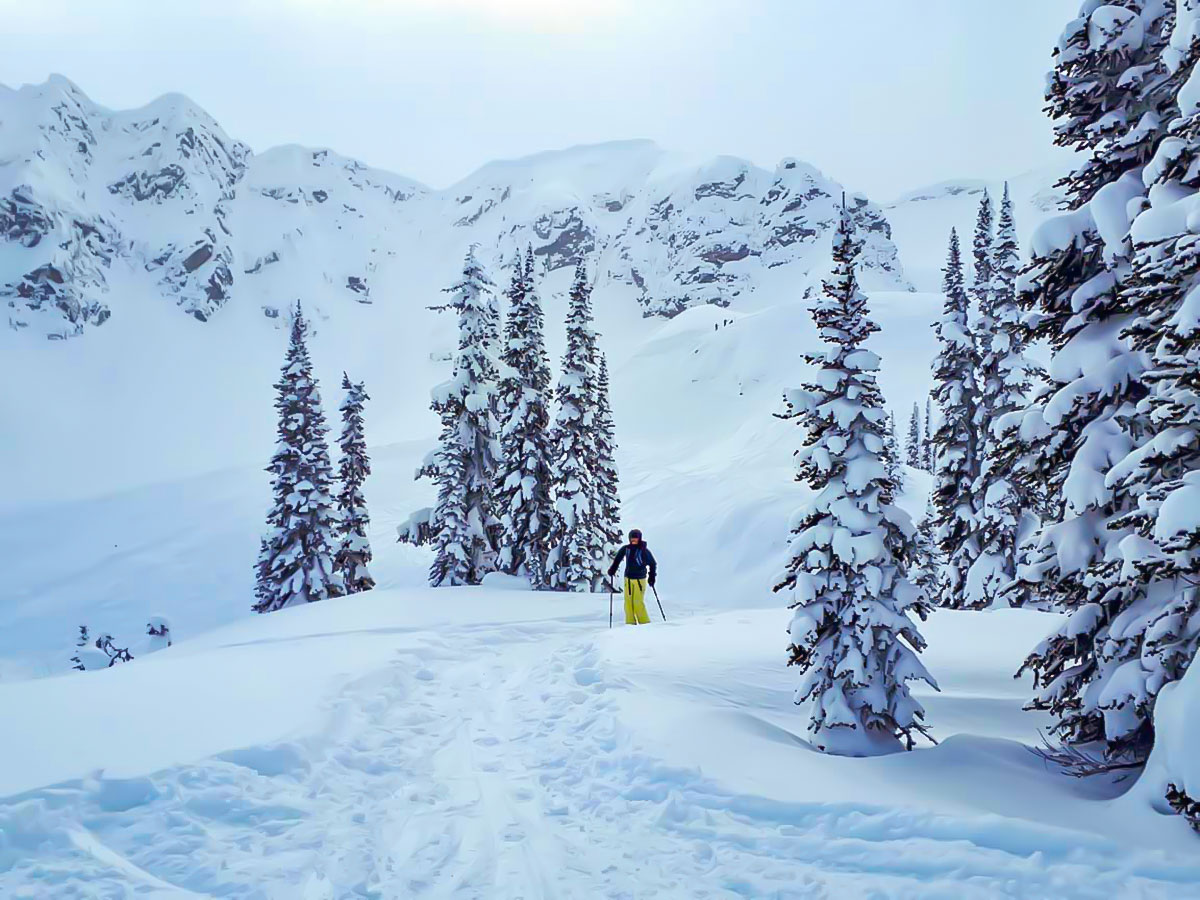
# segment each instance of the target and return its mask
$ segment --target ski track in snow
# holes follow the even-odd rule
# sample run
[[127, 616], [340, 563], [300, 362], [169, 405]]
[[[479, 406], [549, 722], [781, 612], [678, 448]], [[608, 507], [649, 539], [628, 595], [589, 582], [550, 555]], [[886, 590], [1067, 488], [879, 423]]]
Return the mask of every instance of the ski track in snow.
[[[791, 803], [726, 792], [699, 772], [670, 766], [642, 749], [619, 715], [620, 694], [645, 690], [633, 669], [606, 665], [605, 646], [623, 633], [581, 635], [581, 622], [561, 621], [431, 632], [418, 650], [401, 650], [387, 667], [347, 684], [328, 705], [326, 727], [308, 738], [226, 752], [204, 762], [128, 779], [87, 778], [0, 800], [0, 896], [7, 898], [361, 898], [480, 897], [529, 898], [738, 897], [1013, 897], [1082, 898], [1198, 896], [1193, 861], [1121, 851], [1104, 838], [999, 817], [957, 818], [926, 811], [849, 804]], [[728, 688], [728, 673], [718, 672], [713, 689]]]

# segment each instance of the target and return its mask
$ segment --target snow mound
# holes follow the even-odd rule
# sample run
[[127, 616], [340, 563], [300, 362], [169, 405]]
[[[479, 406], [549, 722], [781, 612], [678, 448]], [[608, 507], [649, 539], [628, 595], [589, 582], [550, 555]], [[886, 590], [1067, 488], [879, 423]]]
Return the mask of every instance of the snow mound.
[[[1009, 673], [1046, 618], [1024, 610], [998, 614], [985, 651], [958, 658], [971, 614], [937, 614], [928, 624], [930, 666], [943, 672], [943, 694], [924, 697], [943, 743], [938, 748], [868, 760], [843, 760], [811, 751], [802, 738], [803, 713], [789, 707], [793, 674], [780, 664], [785, 610], [744, 611], [655, 626], [607, 630], [600, 598], [467, 589], [369, 592], [240, 622], [152, 657], [103, 672], [0, 685], [0, 711], [15, 737], [0, 752], [0, 894], [7, 896], [497, 896], [903, 896], [981, 898], [1008, 895], [1070, 897], [1195, 897], [1196, 867], [1167, 819], [1131, 820], [1108, 804], [1077, 794], [1019, 744], [1034, 728]], [[80, 733], [104, 734], [104, 740], [79, 742]]]

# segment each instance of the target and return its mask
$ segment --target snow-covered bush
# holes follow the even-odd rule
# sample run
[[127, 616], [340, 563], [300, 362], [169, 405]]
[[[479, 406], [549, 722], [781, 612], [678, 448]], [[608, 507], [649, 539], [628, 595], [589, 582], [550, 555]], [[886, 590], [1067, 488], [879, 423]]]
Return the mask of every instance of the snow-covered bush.
[[169, 622], [166, 617], [159, 615], [151, 617], [146, 625], [149, 638], [147, 652], [154, 652], [172, 646], [172, 637]]
[[115, 646], [112, 635], [104, 632], [92, 640], [87, 625], [80, 625], [75, 654], [71, 659], [73, 670], [88, 671], [111, 667], [117, 663], [133, 661], [133, 657], [127, 648], [119, 648]]

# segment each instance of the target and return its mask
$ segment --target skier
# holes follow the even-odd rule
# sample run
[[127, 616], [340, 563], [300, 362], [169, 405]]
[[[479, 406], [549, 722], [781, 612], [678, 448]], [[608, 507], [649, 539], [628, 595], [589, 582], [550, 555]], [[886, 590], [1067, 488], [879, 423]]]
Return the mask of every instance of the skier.
[[644, 599], [648, 583], [652, 588], [656, 580], [656, 560], [643, 541], [641, 530], [634, 529], [629, 532], [629, 542], [618, 551], [608, 572], [610, 578], [614, 577], [622, 559], [625, 563], [624, 600], [626, 624], [648, 624], [650, 620], [646, 610]]

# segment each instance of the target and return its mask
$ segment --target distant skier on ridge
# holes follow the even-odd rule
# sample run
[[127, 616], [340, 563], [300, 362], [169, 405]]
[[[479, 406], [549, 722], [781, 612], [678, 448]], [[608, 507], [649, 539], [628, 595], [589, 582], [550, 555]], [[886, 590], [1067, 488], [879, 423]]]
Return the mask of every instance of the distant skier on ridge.
[[624, 603], [626, 624], [648, 624], [650, 620], [644, 602], [647, 585], [651, 587], [655, 586], [657, 566], [656, 560], [643, 541], [642, 531], [634, 529], [629, 532], [629, 542], [618, 551], [608, 571], [610, 579], [614, 576], [623, 559], [625, 563], [624, 582]]

